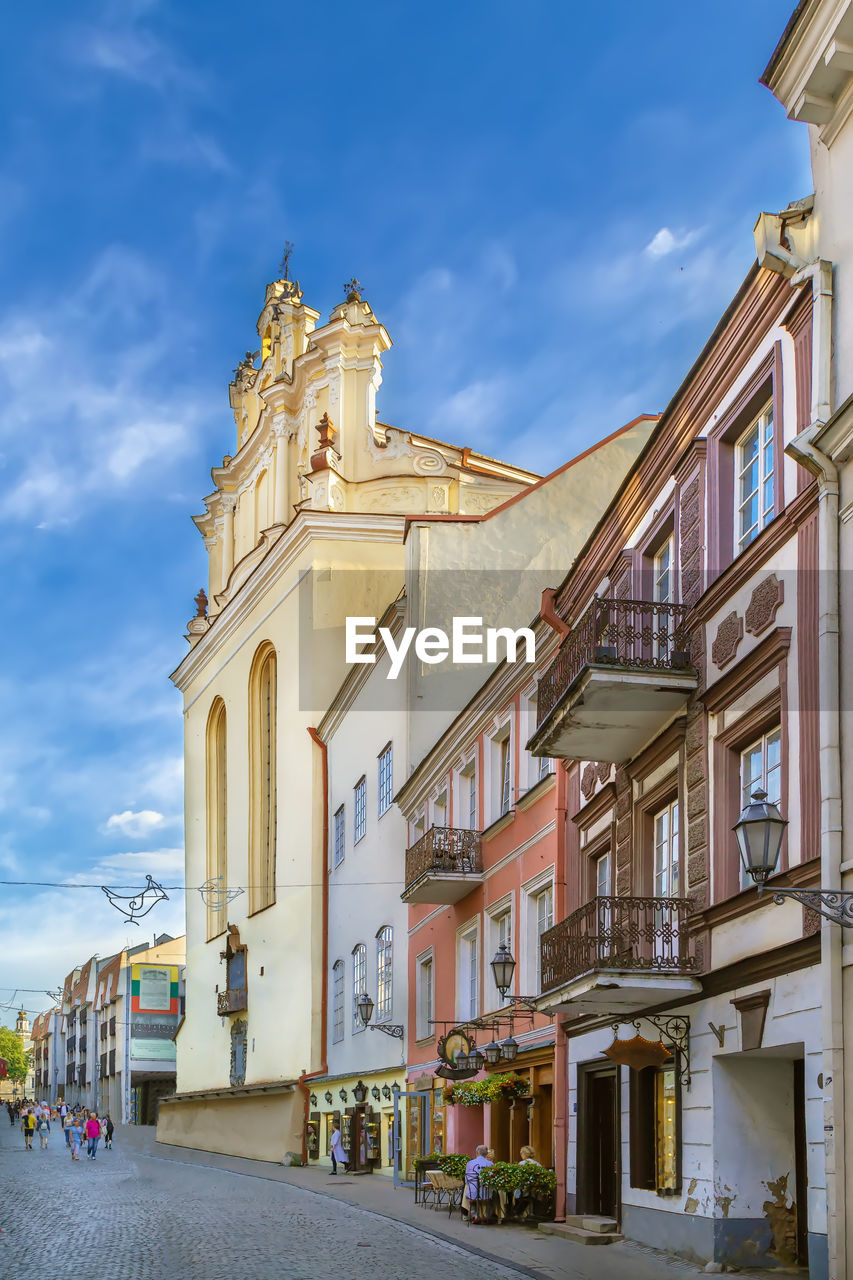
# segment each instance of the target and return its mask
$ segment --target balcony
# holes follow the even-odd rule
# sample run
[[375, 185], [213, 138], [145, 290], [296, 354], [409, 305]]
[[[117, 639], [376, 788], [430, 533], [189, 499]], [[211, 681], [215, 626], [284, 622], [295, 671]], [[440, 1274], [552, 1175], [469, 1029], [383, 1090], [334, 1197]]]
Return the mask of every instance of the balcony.
[[673, 604], [595, 597], [562, 645], [553, 663], [538, 682], [537, 727], [527, 747], [534, 755], [618, 763], [633, 757], [684, 707], [698, 680], [690, 661], [686, 607]]
[[457, 902], [483, 881], [480, 832], [476, 831], [443, 827], [431, 827], [406, 853], [405, 885], [402, 900], [411, 904], [449, 905]]
[[217, 992], [217, 1014], [222, 1017], [233, 1013], [247, 1010], [247, 987], [238, 988], [230, 988], [224, 991]]
[[541, 1012], [580, 1015], [628, 1015], [701, 992], [701, 962], [687, 924], [694, 909], [690, 899], [616, 896], [598, 896], [542, 935], [540, 942], [541, 994], [537, 1002]]

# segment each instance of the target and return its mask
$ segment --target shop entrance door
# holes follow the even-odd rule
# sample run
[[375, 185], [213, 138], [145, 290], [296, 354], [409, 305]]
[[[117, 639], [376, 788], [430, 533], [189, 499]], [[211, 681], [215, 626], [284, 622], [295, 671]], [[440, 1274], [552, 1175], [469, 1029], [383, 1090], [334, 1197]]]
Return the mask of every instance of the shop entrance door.
[[431, 1133], [431, 1092], [427, 1091], [394, 1093], [394, 1132], [395, 1140], [394, 1185], [414, 1186], [415, 1180], [415, 1159], [428, 1153]]
[[618, 1067], [599, 1068], [591, 1065], [579, 1068], [579, 1128], [578, 1213], [606, 1216], [619, 1220], [621, 1205], [620, 1189], [621, 1167], [619, 1093]]

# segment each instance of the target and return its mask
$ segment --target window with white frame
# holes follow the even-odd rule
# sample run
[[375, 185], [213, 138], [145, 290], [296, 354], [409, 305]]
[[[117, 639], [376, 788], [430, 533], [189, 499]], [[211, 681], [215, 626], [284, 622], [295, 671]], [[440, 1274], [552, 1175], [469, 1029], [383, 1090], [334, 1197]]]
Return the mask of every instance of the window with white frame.
[[358, 1011], [358, 1002], [361, 995], [366, 989], [366, 944], [357, 944], [352, 953], [352, 1028], [354, 1032], [363, 1030], [364, 1025]]
[[333, 1042], [341, 1042], [344, 1037], [344, 997], [345, 969], [344, 960], [338, 959], [333, 966], [333, 1019], [332, 1036]]
[[433, 826], [443, 828], [447, 826], [448, 799], [447, 791], [446, 789], [433, 800], [432, 806]]
[[541, 984], [541, 953], [540, 940], [543, 934], [554, 925], [554, 896], [553, 881], [548, 882], [537, 886], [528, 892], [527, 922], [528, 936], [528, 971], [536, 985], [534, 990], [539, 991]]
[[[503, 943], [511, 953], [512, 949], [512, 911], [511, 902], [498, 908], [491, 916], [491, 930], [490, 953], [495, 954]], [[501, 1003], [508, 1003], [511, 997], [508, 992]]]
[[389, 743], [378, 757], [378, 816], [380, 817], [391, 807], [393, 792], [393, 763], [392, 744]]
[[735, 449], [736, 509], [736, 541], [738, 552], [746, 548], [773, 517], [775, 500], [775, 475], [773, 407], [771, 402], [738, 440]]
[[393, 991], [393, 930], [391, 926], [383, 926], [376, 935], [377, 947], [377, 980], [376, 1021], [389, 1021], [392, 1015]]
[[345, 853], [345, 810], [342, 804], [334, 814], [334, 866], [336, 867], [340, 865], [344, 859]]
[[353, 833], [354, 844], [358, 843], [364, 836], [366, 831], [366, 780], [363, 776], [356, 784], [354, 788], [354, 808]]
[[596, 858], [595, 865], [596, 896], [603, 897], [608, 897], [612, 895], [612, 871], [611, 852], [607, 851]]
[[656, 602], [667, 603], [673, 603], [675, 598], [674, 593], [673, 550], [673, 537], [669, 536], [653, 557], [653, 598]]
[[674, 800], [653, 816], [653, 836], [654, 842], [653, 865], [653, 881], [654, 897], [678, 897], [680, 884], [679, 861], [679, 801]]
[[[753, 792], [760, 789], [766, 792], [769, 801], [777, 805], [781, 804], [782, 759], [781, 744], [781, 728], [777, 726], [764, 734], [741, 753], [740, 774], [741, 809], [750, 803]], [[749, 887], [752, 882], [741, 864], [741, 887]]]
[[467, 930], [459, 936], [457, 950], [458, 962], [458, 1017], [466, 1021], [479, 1016], [479, 933], [476, 926]]
[[496, 821], [510, 810], [512, 795], [512, 738], [510, 725], [506, 724], [495, 734], [490, 743], [491, 793], [491, 812], [489, 818], [490, 823]]
[[477, 781], [475, 760], [471, 760], [460, 770], [458, 780], [458, 809], [460, 817], [460, 827], [463, 823], [470, 830], [478, 830]]
[[432, 1022], [434, 1015], [434, 972], [432, 955], [418, 958], [416, 976], [416, 1034], [418, 1039], [428, 1038], [432, 1033]]

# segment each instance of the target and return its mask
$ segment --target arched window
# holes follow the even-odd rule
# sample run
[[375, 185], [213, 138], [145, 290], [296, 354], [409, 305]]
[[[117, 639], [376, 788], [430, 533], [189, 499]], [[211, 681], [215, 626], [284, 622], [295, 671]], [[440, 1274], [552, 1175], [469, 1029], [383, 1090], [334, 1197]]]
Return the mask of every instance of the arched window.
[[338, 959], [333, 966], [332, 1040], [337, 1043], [344, 1039], [344, 997], [345, 967], [343, 959]]
[[[206, 878], [217, 881], [221, 890], [227, 890], [227, 765], [226, 742], [226, 713], [224, 701], [218, 696], [212, 704], [207, 723], [206, 742]], [[208, 898], [207, 919], [207, 940], [222, 934], [226, 926], [225, 895], [210, 894]], [[224, 905], [217, 910], [218, 902]]]
[[352, 953], [353, 961], [352, 976], [353, 980], [352, 989], [352, 1021], [353, 1031], [359, 1031], [364, 1028], [358, 1010], [358, 1001], [360, 996], [366, 989], [366, 944], [357, 944]]
[[272, 645], [268, 643], [259, 648], [255, 656], [250, 678], [250, 913], [261, 910], [275, 903], [276, 835], [276, 653]]
[[376, 935], [377, 945], [377, 982], [376, 1021], [386, 1021], [391, 1019], [393, 994], [393, 930], [391, 926], [383, 926]]

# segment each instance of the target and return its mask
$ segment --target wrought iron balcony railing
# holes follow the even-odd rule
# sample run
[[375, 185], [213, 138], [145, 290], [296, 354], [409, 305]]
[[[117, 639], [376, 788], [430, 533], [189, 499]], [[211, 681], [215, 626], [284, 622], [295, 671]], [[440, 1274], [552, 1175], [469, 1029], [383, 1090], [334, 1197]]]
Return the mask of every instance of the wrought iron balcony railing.
[[537, 709], [537, 726], [542, 724], [560, 699], [587, 666], [610, 666], [615, 668], [690, 671], [689, 632], [685, 624], [686, 607], [682, 605], [596, 596], [564, 642], [554, 661], [538, 682]]
[[544, 933], [540, 939], [541, 991], [546, 994], [585, 974], [598, 970], [626, 970], [649, 974], [696, 975], [702, 968], [686, 923], [694, 910], [691, 899], [617, 896], [598, 896]]
[[217, 1014], [222, 1017], [235, 1012], [246, 1010], [247, 1006], [247, 988], [231, 988], [224, 991], [217, 992]]
[[407, 890], [422, 876], [428, 874], [474, 874], [482, 872], [481, 842], [480, 831], [433, 826], [406, 852], [405, 882]]

